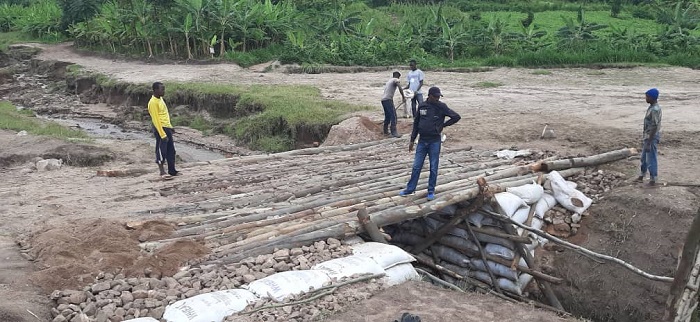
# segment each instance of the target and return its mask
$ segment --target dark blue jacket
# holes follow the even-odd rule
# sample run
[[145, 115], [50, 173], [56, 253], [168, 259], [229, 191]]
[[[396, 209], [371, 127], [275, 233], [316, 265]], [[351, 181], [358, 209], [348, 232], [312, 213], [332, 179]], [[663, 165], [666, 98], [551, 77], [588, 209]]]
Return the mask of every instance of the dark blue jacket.
[[[414, 119], [413, 130], [411, 136], [411, 142], [414, 142], [418, 134], [420, 134], [420, 142], [433, 142], [440, 141], [443, 128], [457, 123], [461, 118], [461, 116], [449, 108], [444, 103], [437, 101], [430, 102], [426, 101], [418, 105], [418, 109]], [[445, 123], [445, 117], [451, 118]]]

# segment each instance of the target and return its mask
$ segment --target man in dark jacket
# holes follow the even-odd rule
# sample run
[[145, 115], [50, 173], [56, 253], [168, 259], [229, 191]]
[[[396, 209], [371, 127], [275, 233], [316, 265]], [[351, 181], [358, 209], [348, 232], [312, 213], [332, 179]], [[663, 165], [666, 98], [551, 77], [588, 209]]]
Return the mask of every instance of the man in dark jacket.
[[[415, 192], [426, 155], [429, 157], [430, 171], [427, 200], [431, 200], [435, 199], [435, 189], [437, 181], [440, 148], [443, 128], [457, 123], [461, 118], [458, 114], [439, 101], [442, 96], [440, 89], [436, 87], [431, 87], [428, 92], [428, 96], [427, 100], [419, 105], [414, 121], [409, 147], [409, 152], [413, 151], [415, 138], [420, 134], [416, 150], [411, 177], [407, 185], [406, 189], [399, 193], [400, 196], [408, 196]], [[449, 120], [445, 122], [445, 117], [449, 117]]]

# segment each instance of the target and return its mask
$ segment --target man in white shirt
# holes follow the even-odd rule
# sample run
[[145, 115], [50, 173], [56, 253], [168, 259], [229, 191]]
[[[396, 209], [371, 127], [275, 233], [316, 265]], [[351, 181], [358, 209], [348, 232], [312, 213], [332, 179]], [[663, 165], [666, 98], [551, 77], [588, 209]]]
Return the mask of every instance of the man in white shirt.
[[401, 75], [398, 71], [395, 71], [390, 79], [386, 82], [383, 95], [381, 101], [383, 107], [385, 118], [384, 120], [383, 135], [389, 135], [389, 128], [390, 126], [391, 136], [399, 139], [400, 135], [397, 132], [396, 124], [397, 120], [395, 108], [393, 100], [394, 94], [398, 88], [404, 102], [406, 101], [399, 79]]
[[423, 102], [423, 96], [421, 90], [423, 84], [424, 78], [424, 74], [421, 70], [417, 68], [417, 64], [415, 60], [411, 60], [409, 66], [411, 70], [407, 75], [408, 85], [403, 89], [410, 89], [414, 94], [411, 100], [411, 114], [409, 114], [408, 107], [406, 104], [405, 109], [405, 117], [415, 117], [416, 110], [417, 106]]

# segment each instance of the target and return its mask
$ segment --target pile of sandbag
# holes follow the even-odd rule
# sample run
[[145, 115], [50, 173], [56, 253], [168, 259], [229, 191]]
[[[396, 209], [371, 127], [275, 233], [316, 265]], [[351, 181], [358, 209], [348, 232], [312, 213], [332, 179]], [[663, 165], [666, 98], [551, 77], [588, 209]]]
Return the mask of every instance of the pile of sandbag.
[[[514, 227], [519, 236], [510, 239], [502, 221], [488, 213], [495, 212], [508, 217], [517, 222], [541, 230], [545, 222], [545, 214], [557, 205], [569, 210], [580, 216], [590, 206], [592, 201], [576, 189], [576, 183], [568, 182], [554, 170], [545, 184], [546, 188], [536, 183], [510, 188], [505, 192], [497, 193], [478, 210], [470, 214], [424, 252], [430, 257], [438, 260], [438, 264], [455, 272], [481, 281], [490, 285], [494, 283], [487, 270], [492, 272], [500, 289], [519, 295], [523, 295], [527, 286], [532, 280], [532, 276], [521, 271], [529, 268], [517, 250], [518, 240], [529, 239], [529, 243], [523, 243], [532, 258], [536, 248], [545, 244], [547, 240]], [[394, 243], [411, 247], [421, 245], [456, 214], [466, 209], [469, 205], [453, 205], [424, 217], [386, 228]], [[485, 251], [486, 259], [481, 257], [479, 246]], [[476, 238], [469, 232], [469, 224]]]
[[356, 276], [367, 275], [382, 276], [381, 280], [385, 285], [390, 286], [420, 278], [411, 263], [416, 260], [410, 254], [395, 246], [377, 243], [361, 243], [352, 246], [354, 255], [330, 260], [317, 264], [307, 270], [300, 270], [280, 272], [252, 282], [243, 286], [239, 289], [232, 289], [206, 293], [172, 303], [166, 307], [162, 320], [169, 322], [201, 322], [222, 321], [231, 315], [243, 311], [250, 306], [262, 301], [284, 302], [298, 295], [313, 291]]

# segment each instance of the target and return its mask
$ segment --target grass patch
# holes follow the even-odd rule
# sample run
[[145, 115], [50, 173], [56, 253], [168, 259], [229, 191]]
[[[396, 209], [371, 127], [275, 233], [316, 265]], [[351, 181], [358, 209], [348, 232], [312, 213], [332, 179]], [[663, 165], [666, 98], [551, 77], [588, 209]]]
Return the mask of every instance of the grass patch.
[[[311, 86], [297, 85], [245, 85], [202, 83], [176, 83], [166, 82], [165, 100], [169, 106], [188, 105], [193, 111], [204, 110], [213, 116], [210, 120], [201, 116], [178, 116], [173, 119], [173, 124], [187, 126], [203, 131], [206, 134], [226, 134], [253, 149], [271, 152], [278, 152], [294, 149], [298, 143], [307, 143], [324, 140], [331, 126], [342, 121], [343, 116], [356, 111], [367, 110], [373, 107], [355, 105], [339, 101], [324, 99], [319, 89]], [[134, 84], [121, 82], [102, 75], [85, 72], [75, 67], [73, 77], [93, 77], [101, 91], [110, 91], [136, 97], [151, 98], [151, 84]]]
[[499, 87], [504, 85], [503, 83], [499, 82], [491, 82], [485, 81], [483, 82], [479, 82], [473, 85], [475, 86], [472, 87], [479, 88], [494, 88]]
[[63, 139], [84, 139], [88, 138], [87, 134], [81, 131], [68, 128], [54, 122], [39, 120], [30, 116], [26, 110], [19, 111], [10, 103], [6, 101], [0, 101], [0, 129], [16, 131], [26, 131], [32, 135], [48, 136]]
[[551, 71], [547, 70], [536, 70], [531, 73], [531, 74], [536, 75], [551, 75], [552, 73]]
[[12, 31], [10, 32], [0, 32], [0, 51], [5, 51], [11, 45], [19, 43], [35, 42], [44, 43], [57, 43], [61, 42], [66, 39], [60, 36], [54, 37], [50, 37], [38, 38], [26, 33], [18, 31]]

